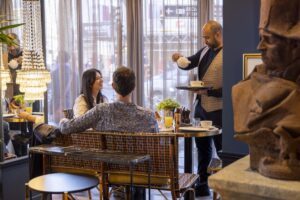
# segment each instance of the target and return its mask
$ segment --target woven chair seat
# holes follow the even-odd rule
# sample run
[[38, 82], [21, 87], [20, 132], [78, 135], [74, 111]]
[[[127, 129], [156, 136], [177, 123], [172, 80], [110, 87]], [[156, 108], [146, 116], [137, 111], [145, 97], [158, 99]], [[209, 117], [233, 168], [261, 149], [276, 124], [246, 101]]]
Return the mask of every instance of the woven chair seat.
[[180, 173], [179, 176], [179, 190], [181, 191], [191, 187], [195, 184], [196, 180], [200, 177], [196, 174], [184, 173]]
[[207, 168], [208, 173], [215, 173], [222, 169], [222, 160], [221, 160], [217, 158], [212, 158], [209, 164], [208, 169]]

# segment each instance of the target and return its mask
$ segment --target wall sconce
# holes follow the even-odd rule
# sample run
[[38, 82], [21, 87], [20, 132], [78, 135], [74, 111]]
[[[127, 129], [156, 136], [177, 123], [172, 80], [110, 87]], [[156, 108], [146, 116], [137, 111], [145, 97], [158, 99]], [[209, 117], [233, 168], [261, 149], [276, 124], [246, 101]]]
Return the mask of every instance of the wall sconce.
[[23, 0], [23, 16], [25, 24], [23, 28], [23, 54], [22, 69], [17, 71], [17, 76], [16, 83], [20, 85], [20, 91], [25, 93], [24, 100], [40, 100], [44, 99], [44, 93], [47, 89], [47, 84], [51, 83], [51, 78], [50, 71], [46, 69], [44, 62], [43, 50], [42, 43], [41, 15], [40, 0]]

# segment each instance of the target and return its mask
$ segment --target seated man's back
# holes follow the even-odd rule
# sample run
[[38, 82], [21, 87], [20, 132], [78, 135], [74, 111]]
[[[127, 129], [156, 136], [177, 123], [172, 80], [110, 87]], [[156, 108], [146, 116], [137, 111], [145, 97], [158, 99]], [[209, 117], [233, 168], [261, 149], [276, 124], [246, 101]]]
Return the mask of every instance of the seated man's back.
[[135, 77], [134, 73], [131, 69], [124, 67], [119, 67], [113, 74], [113, 81], [112, 86], [116, 93], [117, 99], [114, 103], [103, 103], [98, 105], [89, 111], [85, 114], [79, 117], [72, 120], [64, 119], [61, 121], [60, 126], [61, 132], [64, 134], [83, 131], [89, 128], [99, 131], [133, 132], [158, 132], [158, 125], [153, 112], [137, 105], [131, 102], [131, 94], [135, 87]]

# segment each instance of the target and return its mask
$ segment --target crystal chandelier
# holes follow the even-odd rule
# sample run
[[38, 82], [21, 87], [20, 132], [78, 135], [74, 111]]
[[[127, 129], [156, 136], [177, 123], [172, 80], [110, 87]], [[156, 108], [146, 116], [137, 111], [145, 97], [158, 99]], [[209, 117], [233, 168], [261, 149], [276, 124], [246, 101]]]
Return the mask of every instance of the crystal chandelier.
[[17, 76], [16, 83], [20, 85], [20, 91], [25, 93], [24, 100], [40, 100], [44, 99], [44, 93], [47, 89], [47, 84], [49, 84], [51, 80], [50, 72], [45, 68], [43, 52], [42, 43], [41, 23], [41, 19], [40, 0], [23, 0], [23, 16], [25, 24], [23, 30], [23, 54], [22, 69], [17, 71]]
[[7, 83], [11, 82], [11, 80], [10, 73], [8, 69], [4, 69], [3, 59], [2, 54], [3, 56], [3, 45], [4, 44], [0, 43], [0, 72], [1, 86], [1, 90], [4, 91], [7, 89]]

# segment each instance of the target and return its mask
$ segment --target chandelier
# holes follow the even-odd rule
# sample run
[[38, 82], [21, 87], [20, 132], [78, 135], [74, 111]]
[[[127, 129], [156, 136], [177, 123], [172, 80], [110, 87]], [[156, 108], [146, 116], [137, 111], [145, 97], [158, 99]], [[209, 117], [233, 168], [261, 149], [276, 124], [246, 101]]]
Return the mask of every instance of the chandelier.
[[3, 56], [3, 45], [4, 44], [0, 43], [0, 72], [1, 86], [1, 90], [4, 91], [7, 89], [7, 83], [9, 83], [11, 81], [10, 74], [9, 70], [5, 69], [4, 68], [3, 59], [2, 54]]
[[17, 71], [17, 76], [16, 83], [20, 85], [20, 91], [25, 93], [24, 100], [40, 100], [44, 99], [44, 93], [47, 89], [47, 86], [51, 81], [50, 71], [45, 68], [43, 52], [42, 44], [41, 21], [41, 15], [40, 0], [23, 0], [23, 16], [25, 24], [23, 30], [23, 52], [22, 69]]

